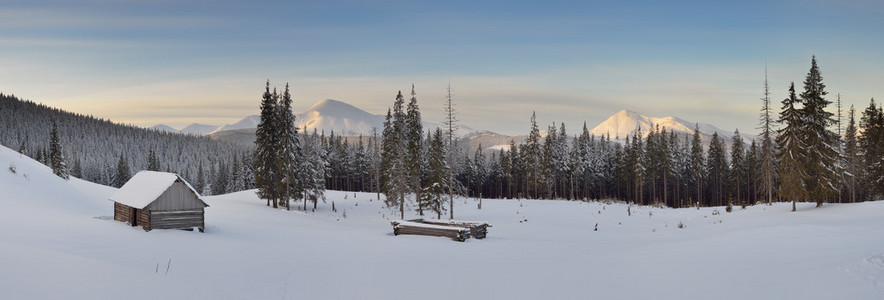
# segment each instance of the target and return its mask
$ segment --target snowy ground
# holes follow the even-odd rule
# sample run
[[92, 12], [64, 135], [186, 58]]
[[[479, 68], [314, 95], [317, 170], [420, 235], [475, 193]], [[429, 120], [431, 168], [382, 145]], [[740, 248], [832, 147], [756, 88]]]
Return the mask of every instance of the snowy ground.
[[[626, 205], [556, 201], [483, 200], [483, 210], [478, 210], [475, 199], [457, 199], [455, 211], [459, 219], [492, 222], [487, 239], [458, 242], [439, 237], [393, 236], [389, 221], [397, 214], [382, 207], [375, 194], [328, 192], [329, 201], [310, 213], [269, 209], [250, 191], [208, 198], [206, 233], [167, 230], [143, 231], [112, 220], [112, 202], [105, 199], [116, 190], [75, 179], [66, 182], [53, 176], [48, 169], [4, 147], [0, 150], [0, 299], [89, 299], [93, 298], [260, 299], [502, 299], [673, 298], [696, 299], [884, 299], [884, 202], [824, 206], [818, 210], [812, 203], [799, 204], [799, 213], [789, 212], [791, 205], [755, 206], [726, 213], [723, 208], [673, 209], [632, 206], [629, 217]], [[339, 213], [330, 212], [333, 199]], [[7, 169], [14, 164], [15, 174]]]

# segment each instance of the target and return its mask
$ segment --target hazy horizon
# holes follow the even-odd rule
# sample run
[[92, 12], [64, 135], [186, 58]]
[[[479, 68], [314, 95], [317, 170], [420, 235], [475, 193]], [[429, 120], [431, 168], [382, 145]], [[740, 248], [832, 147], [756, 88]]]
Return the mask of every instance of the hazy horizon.
[[878, 29], [884, 27], [884, 3], [873, 1], [742, 1], [734, 4], [696, 1], [608, 3], [604, 2], [428, 2], [398, 1], [379, 3], [353, 1], [291, 2], [155, 2], [94, 0], [45, 2], [15, 1], [4, 4], [0, 33], [0, 91], [54, 107], [139, 126], [166, 124], [178, 128], [194, 123], [222, 125], [256, 113], [266, 79], [276, 88], [291, 83], [295, 111], [303, 111], [322, 99], [339, 99], [374, 114], [384, 114], [400, 90], [406, 93], [414, 83], [424, 120], [438, 122], [442, 120], [442, 104], [449, 81], [462, 124], [510, 135], [525, 134], [532, 111], [541, 127], [564, 122], [571, 133], [586, 123], [591, 127], [624, 108], [657, 117], [671, 116], [752, 134], [756, 133], [766, 67], [769, 75], [771, 98], [777, 111], [791, 81], [800, 86], [816, 54], [832, 102], [840, 92], [845, 110], [852, 104], [860, 110], [879, 93], [880, 79], [884, 78], [884, 57]]

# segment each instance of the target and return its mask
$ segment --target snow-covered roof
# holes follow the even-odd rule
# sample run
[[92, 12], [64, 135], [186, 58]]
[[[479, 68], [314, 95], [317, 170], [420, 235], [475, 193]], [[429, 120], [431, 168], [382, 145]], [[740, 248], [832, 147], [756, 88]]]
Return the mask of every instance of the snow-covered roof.
[[197, 191], [193, 187], [177, 174], [171, 173], [151, 171], [140, 171], [134, 176], [108, 199], [138, 209], [142, 209], [154, 201], [178, 180], [185, 184], [197, 197], [201, 201], [205, 203]]

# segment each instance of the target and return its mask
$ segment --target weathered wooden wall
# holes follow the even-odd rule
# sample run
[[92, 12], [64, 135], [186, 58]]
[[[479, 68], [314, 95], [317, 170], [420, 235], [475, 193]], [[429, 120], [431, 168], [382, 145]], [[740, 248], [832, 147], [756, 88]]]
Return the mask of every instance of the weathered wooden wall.
[[131, 207], [126, 206], [117, 202], [114, 202], [114, 220], [124, 222], [130, 223], [130, 219]]
[[177, 210], [201, 208], [205, 207], [204, 203], [197, 198], [196, 194], [188, 188], [185, 184], [180, 181], [176, 181], [162, 194], [154, 201], [144, 208], [148, 210], [156, 211], [161, 210]]
[[205, 227], [204, 208], [197, 208], [199, 209], [177, 210], [171, 210], [159, 211], [155, 210], [151, 211], [150, 222], [150, 229], [191, 229], [195, 227], [200, 229], [201, 232]]
[[137, 225], [141, 227], [146, 231], [150, 231], [152, 229], [151, 224], [151, 212], [147, 210], [141, 209], [140, 209], [136, 211], [138, 219], [138, 223]]

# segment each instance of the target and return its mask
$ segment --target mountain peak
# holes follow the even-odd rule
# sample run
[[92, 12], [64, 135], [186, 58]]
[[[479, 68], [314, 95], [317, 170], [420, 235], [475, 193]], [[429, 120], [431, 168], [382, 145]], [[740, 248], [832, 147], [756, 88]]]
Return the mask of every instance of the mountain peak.
[[693, 134], [695, 126], [699, 125], [700, 134], [711, 135], [717, 131], [722, 137], [730, 137], [732, 134], [721, 130], [714, 126], [707, 124], [700, 124], [689, 122], [679, 118], [670, 116], [662, 117], [651, 117], [638, 112], [624, 109], [616, 113], [590, 131], [591, 134], [598, 136], [610, 135], [613, 138], [623, 139], [633, 134], [637, 129], [641, 129], [643, 137], [647, 135], [651, 128], [665, 128], [669, 131], [674, 131], [680, 133]]

